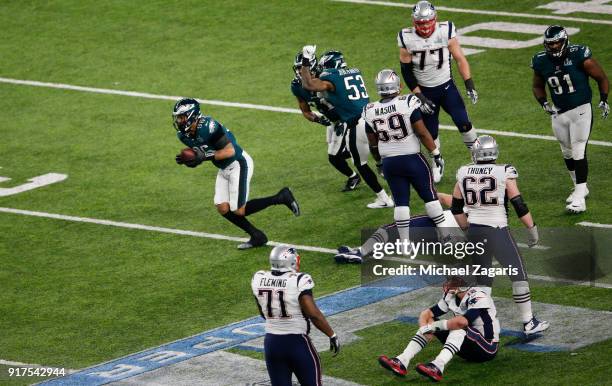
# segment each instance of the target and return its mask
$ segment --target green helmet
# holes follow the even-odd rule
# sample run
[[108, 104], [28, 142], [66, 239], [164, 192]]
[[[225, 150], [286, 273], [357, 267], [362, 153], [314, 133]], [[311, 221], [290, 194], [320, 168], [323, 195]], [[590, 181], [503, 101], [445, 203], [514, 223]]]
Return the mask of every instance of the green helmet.
[[[559, 58], [563, 57], [566, 53], [569, 45], [569, 40], [567, 32], [564, 27], [558, 25], [554, 25], [547, 28], [544, 34], [544, 45], [546, 53], [550, 56], [555, 58]], [[557, 43], [561, 43], [560, 45]]]
[[331, 69], [335, 68], [338, 69], [348, 67], [341, 52], [336, 50], [329, 50], [324, 53], [319, 60], [319, 66], [323, 69]]

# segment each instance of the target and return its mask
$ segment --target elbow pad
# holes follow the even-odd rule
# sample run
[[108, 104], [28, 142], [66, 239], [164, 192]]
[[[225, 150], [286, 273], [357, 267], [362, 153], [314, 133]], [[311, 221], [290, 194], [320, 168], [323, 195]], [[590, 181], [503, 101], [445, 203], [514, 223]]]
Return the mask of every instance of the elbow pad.
[[529, 210], [526, 203], [523, 200], [521, 195], [518, 195], [511, 199], [510, 200], [516, 212], [518, 217], [520, 218], [524, 216], [529, 213]]
[[418, 83], [416, 78], [412, 70], [414, 65], [411, 61], [411, 63], [405, 63], [401, 62], [401, 72], [405, 82], [410, 89], [411, 90], [412, 90], [418, 86]]
[[465, 204], [465, 203], [464, 199], [460, 199], [453, 197], [452, 200], [451, 213], [454, 215], [462, 214], [464, 213], [463, 208]]

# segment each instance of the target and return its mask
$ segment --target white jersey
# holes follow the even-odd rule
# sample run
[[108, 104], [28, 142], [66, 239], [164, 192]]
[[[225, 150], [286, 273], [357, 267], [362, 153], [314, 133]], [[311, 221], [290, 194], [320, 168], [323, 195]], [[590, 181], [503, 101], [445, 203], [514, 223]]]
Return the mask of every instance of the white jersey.
[[463, 316], [471, 310], [480, 310], [479, 315], [468, 325], [472, 328], [478, 331], [487, 339], [497, 342], [499, 341], [500, 325], [499, 321], [496, 317], [496, 308], [492, 298], [484, 292], [479, 287], [471, 287], [466, 293], [462, 300], [457, 304], [458, 298], [453, 294], [448, 294], [437, 303], [437, 307], [443, 312], [446, 313], [450, 311], [457, 315]]
[[266, 320], [266, 325], [265, 329], [266, 333], [281, 335], [292, 334], [307, 334], [309, 331], [309, 323], [308, 319], [304, 317], [299, 302], [299, 295], [306, 291], [308, 293], [314, 287], [314, 283], [310, 275], [306, 273], [286, 272], [282, 273], [262, 270], [255, 273], [251, 282], [252, 291], [257, 300], [261, 310]]
[[449, 40], [456, 37], [456, 29], [452, 22], [449, 21], [445, 22], [438, 22], [434, 31], [430, 37], [424, 38], [417, 34], [416, 30], [412, 27], [402, 29], [398, 35], [398, 46], [409, 51], [412, 56], [413, 70], [419, 85], [426, 87], [433, 87], [438, 86], [447, 82], [451, 79], [451, 65], [450, 67], [451, 56], [448, 47]]
[[512, 165], [506, 164], [490, 164], [471, 164], [463, 166], [457, 171], [457, 180], [467, 208], [468, 220], [470, 223], [502, 228], [508, 226], [506, 187], [506, 180], [519, 178], [516, 170]]
[[366, 124], [366, 132], [370, 132], [376, 134], [378, 138], [378, 149], [382, 158], [419, 153], [420, 151], [420, 141], [413, 131], [411, 121], [412, 114], [420, 108], [422, 102], [415, 96], [410, 94], [408, 95], [403, 95], [368, 104], [364, 108], [362, 117]]

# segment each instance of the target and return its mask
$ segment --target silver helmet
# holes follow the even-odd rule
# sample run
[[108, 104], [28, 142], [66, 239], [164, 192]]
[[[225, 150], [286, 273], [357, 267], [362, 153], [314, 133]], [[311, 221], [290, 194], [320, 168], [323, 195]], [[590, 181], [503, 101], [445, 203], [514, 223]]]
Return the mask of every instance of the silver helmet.
[[292, 271], [296, 272], [299, 271], [300, 261], [300, 257], [296, 249], [290, 246], [285, 245], [281, 245], [273, 248], [270, 254], [269, 258], [272, 271], [276, 271], [285, 272]]
[[380, 96], [391, 96], [400, 93], [400, 79], [398, 75], [393, 70], [389, 69], [382, 69], [377, 75], [375, 80], [377, 91]]
[[495, 139], [489, 135], [480, 135], [476, 140], [473, 145], [471, 150], [472, 158], [475, 163], [478, 163], [494, 161], [498, 158], [499, 153], [498, 146]]
[[416, 3], [413, 9], [412, 15], [413, 23], [418, 34], [426, 38], [430, 36], [434, 32], [437, 18], [436, 11], [433, 5], [428, 1], [420, 1]]

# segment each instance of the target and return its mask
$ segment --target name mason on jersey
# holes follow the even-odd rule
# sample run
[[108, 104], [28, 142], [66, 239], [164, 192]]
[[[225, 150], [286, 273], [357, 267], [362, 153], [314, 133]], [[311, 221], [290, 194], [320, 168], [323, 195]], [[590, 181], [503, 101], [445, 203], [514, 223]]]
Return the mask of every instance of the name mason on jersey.
[[395, 104], [394, 104], [380, 108], [376, 108], [375, 111], [375, 115], [383, 115], [397, 111]]
[[287, 279], [284, 279], [266, 278], [265, 277], [260, 279], [259, 287], [286, 287], [286, 285]]
[[373, 274], [377, 276], [411, 276], [415, 275], [424, 276], [477, 276], [485, 276], [489, 277], [502, 276], [509, 276], [518, 275], [518, 268], [511, 265], [507, 267], [485, 267], [477, 264], [471, 265], [467, 265], [460, 267], [443, 265], [439, 266], [434, 264], [430, 265], [421, 265], [418, 267], [403, 264], [397, 267], [385, 267], [381, 264], [377, 264], [372, 269]]

